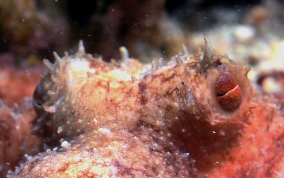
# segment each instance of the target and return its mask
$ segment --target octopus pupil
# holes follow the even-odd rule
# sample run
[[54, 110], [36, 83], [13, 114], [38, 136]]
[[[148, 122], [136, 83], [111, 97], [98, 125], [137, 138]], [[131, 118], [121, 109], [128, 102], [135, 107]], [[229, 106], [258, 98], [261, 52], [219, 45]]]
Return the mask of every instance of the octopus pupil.
[[217, 97], [221, 97], [225, 95], [227, 93], [223, 93], [221, 94], [217, 94]]
[[41, 107], [42, 104], [35, 101], [34, 100], [34, 104], [38, 106], [39, 107]]

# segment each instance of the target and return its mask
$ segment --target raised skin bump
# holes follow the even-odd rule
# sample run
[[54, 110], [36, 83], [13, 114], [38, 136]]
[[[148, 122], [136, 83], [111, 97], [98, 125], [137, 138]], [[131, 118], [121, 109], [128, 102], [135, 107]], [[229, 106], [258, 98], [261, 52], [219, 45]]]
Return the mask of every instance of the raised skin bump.
[[213, 52], [210, 41], [206, 35], [204, 35], [205, 46], [204, 47], [203, 57], [201, 61], [200, 62], [201, 67], [203, 71], [205, 71], [213, 60]]

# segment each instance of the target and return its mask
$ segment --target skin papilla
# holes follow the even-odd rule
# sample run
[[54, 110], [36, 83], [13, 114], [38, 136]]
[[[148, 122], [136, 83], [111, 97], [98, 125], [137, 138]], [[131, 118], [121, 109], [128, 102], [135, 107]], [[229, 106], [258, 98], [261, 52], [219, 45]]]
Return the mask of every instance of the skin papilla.
[[9, 177], [160, 177], [277, 177], [276, 173], [283, 174], [283, 128], [282, 113], [278, 106], [282, 103], [277, 100], [273, 100], [274, 105], [269, 104], [273, 99], [264, 98], [255, 91], [247, 78], [249, 68], [235, 63], [226, 56], [220, 55], [212, 51], [209, 41], [205, 35], [205, 43], [204, 52], [194, 55], [190, 55], [185, 51], [183, 55], [175, 56], [164, 65], [153, 63], [151, 68], [128, 57], [126, 49], [122, 47], [123, 64], [103, 62], [100, 58], [93, 58], [90, 54], [86, 54], [82, 43], [80, 43], [78, 52], [74, 55], [65, 54], [62, 59], [55, 53], [55, 63], [53, 64], [46, 60], [44, 62], [49, 71], [42, 78], [34, 93], [34, 105], [37, 115], [33, 121], [33, 132], [41, 137], [47, 147], [46, 151], [28, 159], [26, 163], [17, 168], [15, 172], [10, 172]]

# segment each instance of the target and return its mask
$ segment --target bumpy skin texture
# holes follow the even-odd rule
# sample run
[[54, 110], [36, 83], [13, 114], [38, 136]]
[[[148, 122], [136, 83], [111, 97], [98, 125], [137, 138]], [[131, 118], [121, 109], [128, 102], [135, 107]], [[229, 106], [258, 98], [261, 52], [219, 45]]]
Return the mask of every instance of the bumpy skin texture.
[[[283, 161], [282, 141], [283, 127], [280, 123], [282, 115], [275, 106], [258, 102], [263, 99], [252, 92], [252, 88], [246, 76], [250, 69], [236, 64], [225, 56], [218, 55], [213, 52], [206, 36], [204, 54], [190, 55], [185, 51], [185, 55], [177, 56], [164, 65], [153, 65], [151, 70], [146, 66], [128, 58], [125, 49], [121, 49], [124, 55], [124, 63], [120, 65], [113, 63], [106, 63], [85, 53], [81, 43], [77, 53], [71, 56], [67, 54], [62, 59], [55, 53], [56, 60], [54, 64], [44, 61], [49, 70], [36, 89], [34, 96], [34, 105], [38, 116], [33, 121], [33, 131], [44, 139], [45, 144], [52, 149], [31, 158], [8, 176], [13, 177], [160, 177], [217, 177], [224, 176], [249, 177], [276, 176], [276, 171], [284, 173], [281, 165]], [[273, 135], [268, 137], [264, 142], [265, 134]], [[261, 172], [257, 167], [262, 167]], [[279, 145], [272, 144], [277, 142]]]
[[0, 83], [0, 177], [5, 177], [8, 170], [13, 170], [19, 163], [25, 154], [34, 155], [40, 151], [41, 144], [41, 140], [34, 135], [31, 134], [31, 127], [30, 122], [36, 116], [32, 105], [32, 101], [31, 97], [35, 87], [40, 80], [40, 74], [39, 70], [29, 67], [23, 69], [19, 69], [12, 67], [10, 57], [11, 56], [2, 54], [0, 58], [0, 74], [1, 78]]
[[23, 104], [19, 106], [9, 107], [0, 100], [0, 177], [5, 177], [8, 170], [14, 170], [15, 166], [21, 161], [21, 159], [25, 154], [32, 155], [37, 153], [41, 150], [40, 147], [41, 143], [40, 138], [36, 137], [37, 136], [31, 134], [31, 126], [29, 123], [31, 119], [35, 116], [35, 114], [31, 105], [32, 101], [27, 99]]

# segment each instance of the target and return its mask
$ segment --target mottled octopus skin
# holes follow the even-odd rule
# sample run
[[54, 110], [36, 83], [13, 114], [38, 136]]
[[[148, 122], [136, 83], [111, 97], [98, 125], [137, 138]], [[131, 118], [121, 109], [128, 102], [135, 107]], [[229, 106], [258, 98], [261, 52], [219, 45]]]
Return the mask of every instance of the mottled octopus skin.
[[20, 105], [16, 105], [12, 107], [7, 106], [1, 99], [0, 102], [0, 177], [5, 177], [9, 169], [10, 170], [14, 170], [25, 154], [33, 155], [39, 152], [41, 143], [40, 138], [36, 137], [37, 136], [31, 134], [30, 129], [31, 131], [31, 126], [29, 123], [35, 115], [32, 107], [32, 103], [31, 99], [25, 101]]
[[[209, 41], [205, 36], [205, 44], [204, 53], [195, 55], [184, 54], [180, 56], [176, 56], [164, 65], [154, 64], [151, 69], [135, 60], [128, 58], [125, 49], [122, 49], [124, 61], [122, 64], [106, 63], [85, 53], [82, 43], [80, 43], [78, 52], [70, 57], [67, 53], [62, 59], [55, 53], [56, 62], [52, 64], [46, 60], [44, 61], [49, 71], [42, 79], [34, 93], [34, 105], [38, 116], [33, 121], [33, 132], [42, 137], [48, 150], [31, 158], [7, 177], [218, 177], [222, 176], [233, 177], [277, 177], [276, 172], [283, 172], [283, 135], [283, 126], [278, 124], [282, 116], [275, 106], [269, 105], [270, 100], [260, 103], [261, 97], [254, 93], [247, 76], [249, 68], [235, 63], [227, 57], [213, 53]], [[219, 100], [221, 91], [223, 96], [227, 95], [224, 102]], [[280, 139], [279, 145], [271, 144]], [[274, 136], [265, 138], [266, 133]], [[230, 101], [238, 103], [230, 106]], [[270, 126], [277, 129], [269, 130]], [[220, 90], [223, 84], [225, 90]], [[224, 103], [229, 105], [224, 107]]]
[[39, 70], [31, 67], [25, 67], [21, 69], [14, 67], [12, 61], [13, 59], [11, 55], [7, 54], [1, 54], [0, 57], [0, 178], [5, 177], [9, 169], [10, 170], [14, 170], [25, 154], [34, 155], [40, 151], [41, 143], [40, 138], [31, 134], [31, 128], [30, 121], [36, 116], [32, 105], [32, 101], [31, 97], [34, 91], [34, 89], [40, 80], [41, 76]]

